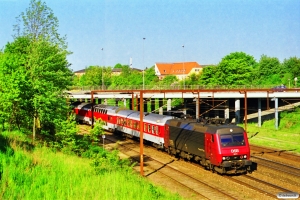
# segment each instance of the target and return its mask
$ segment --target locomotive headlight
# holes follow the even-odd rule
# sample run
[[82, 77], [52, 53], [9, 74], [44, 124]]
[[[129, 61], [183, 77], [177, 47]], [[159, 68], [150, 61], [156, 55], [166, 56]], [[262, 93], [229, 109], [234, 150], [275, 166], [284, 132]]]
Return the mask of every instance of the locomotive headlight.
[[245, 160], [247, 157], [247, 155], [244, 155]]
[[222, 157], [222, 160], [230, 160], [230, 157], [226, 156], [228, 157]]

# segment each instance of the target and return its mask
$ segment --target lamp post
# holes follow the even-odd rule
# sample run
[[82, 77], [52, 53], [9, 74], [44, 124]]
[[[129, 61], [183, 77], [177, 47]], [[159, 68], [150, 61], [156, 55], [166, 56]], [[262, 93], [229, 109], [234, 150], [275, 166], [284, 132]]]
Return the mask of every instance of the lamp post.
[[[103, 63], [102, 72], [102, 90], [104, 90], [104, 78], [103, 69], [104, 65]], [[104, 50], [102, 47], [101, 51], [102, 49], [102, 61], [104, 64], [103, 59], [103, 50]]]
[[145, 71], [144, 62], [144, 42], [146, 38], [143, 38], [143, 67], [142, 65], [143, 69], [143, 91], [145, 88], [145, 81], [144, 72], [145, 74], [144, 69]]
[[183, 87], [185, 90], [185, 75], [184, 77], [185, 72], [184, 63], [184, 45], [182, 45], [183, 51], [183, 73], [182, 71], [183, 79]]
[[290, 88], [290, 78], [288, 79], [289, 81], [289, 90]]
[[297, 79], [298, 81], [297, 77], [294, 78], [295, 84], [295, 89], [297, 86]]

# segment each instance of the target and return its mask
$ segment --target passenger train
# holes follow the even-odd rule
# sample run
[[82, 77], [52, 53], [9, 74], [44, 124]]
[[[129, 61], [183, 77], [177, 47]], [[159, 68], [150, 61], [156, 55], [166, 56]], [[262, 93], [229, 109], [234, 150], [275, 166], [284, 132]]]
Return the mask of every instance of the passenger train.
[[[252, 161], [250, 159], [250, 149], [249, 144], [245, 130], [241, 127], [231, 124], [222, 123], [221, 120], [202, 120], [175, 118], [171, 116], [162, 115], [144, 112], [143, 121], [143, 135], [144, 140], [152, 143], [157, 148], [168, 152], [169, 154], [189, 160], [197, 162], [202, 165], [207, 169], [223, 174], [242, 173], [251, 172]], [[73, 104], [76, 120], [81, 123], [92, 124], [92, 116], [96, 119], [101, 119], [104, 123], [104, 129], [113, 132], [121, 132], [131, 137], [140, 137], [140, 111], [130, 110], [116, 106], [102, 105], [103, 104], [94, 105], [92, 110], [92, 104], [88, 103], [82, 103], [78, 102]]]

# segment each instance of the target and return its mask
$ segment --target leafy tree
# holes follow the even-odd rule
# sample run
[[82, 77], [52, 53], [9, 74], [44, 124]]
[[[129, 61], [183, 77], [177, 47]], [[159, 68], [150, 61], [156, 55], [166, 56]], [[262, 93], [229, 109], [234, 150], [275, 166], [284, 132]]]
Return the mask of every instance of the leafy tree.
[[[69, 53], [66, 49], [64, 38], [60, 38], [57, 32], [58, 21], [46, 4], [35, 0], [31, 0], [29, 9], [24, 13], [19, 16], [19, 24], [15, 26], [17, 32], [13, 42], [6, 45], [4, 51], [4, 56], [1, 56], [1, 68], [0, 72], [1, 86], [1, 93], [0, 97], [2, 102], [1, 109], [1, 116], [5, 113], [8, 117], [9, 123], [28, 130], [29, 125], [32, 124], [33, 135], [35, 135], [36, 128], [43, 133], [55, 133], [62, 120], [65, 120], [67, 112], [65, 96], [64, 91], [71, 85], [72, 73], [69, 67], [70, 65], [66, 58]], [[23, 30], [21, 33], [21, 20], [23, 20]]]
[[155, 74], [155, 68], [153, 65], [152, 67], [145, 70], [145, 84], [148, 85], [156, 85], [159, 80], [159, 79]]
[[289, 73], [289, 76], [287, 76], [290, 80], [294, 79], [296, 77], [300, 77], [300, 58], [294, 57], [292, 57], [288, 59], [284, 59], [282, 66], [283, 72], [285, 74]]
[[16, 33], [13, 37], [27, 36], [33, 41], [41, 40], [45, 40], [51, 43], [60, 45], [60, 47], [66, 49], [66, 37], [60, 37], [60, 34], [58, 32], [59, 22], [57, 18], [54, 14], [51, 8], [48, 7], [45, 2], [41, 2], [40, 0], [31, 0], [30, 3], [29, 8], [26, 9], [26, 12], [22, 12], [17, 18], [17, 24], [13, 26]]
[[125, 67], [119, 63], [117, 63], [114, 67], [114, 69], [123, 69]]
[[216, 69], [215, 77], [216, 77], [218, 81], [217, 81], [219, 85], [245, 85], [251, 83], [252, 83], [253, 77], [252, 71], [256, 66], [257, 64], [253, 56], [247, 55], [246, 53], [242, 52], [234, 52], [224, 57], [218, 65]]
[[[1, 54], [0, 61], [0, 117], [3, 127], [5, 122], [9, 122], [10, 130], [15, 124], [20, 128], [21, 124], [27, 113], [22, 112], [22, 107], [28, 103], [26, 94], [24, 94], [24, 91], [27, 91], [28, 83], [25, 75], [26, 69], [18, 67], [25, 64], [26, 57], [21, 53], [15, 52], [15, 49], [11, 48], [7, 48], [4, 53]], [[24, 45], [24, 47], [19, 49], [20, 52], [27, 52], [29, 43], [25, 38], [20, 38], [16, 43], [19, 45]], [[11, 52], [8, 50], [11, 49]]]
[[185, 79], [185, 84], [188, 85], [196, 85], [200, 82], [199, 81], [200, 74], [192, 73], [190, 76]]
[[102, 74], [103, 72], [103, 68], [102, 68], [98, 66], [88, 66], [90, 67], [86, 68], [85, 72], [86, 84], [89, 86], [98, 86], [102, 85], [102, 77], [103, 79], [105, 78], [101, 76], [104, 74]]
[[199, 84], [206, 85], [213, 85], [217, 84], [217, 80], [218, 80], [216, 76], [215, 76], [217, 69], [217, 67], [215, 66], [208, 66], [204, 68], [203, 69], [199, 79]]
[[[11, 119], [9, 123], [24, 127], [32, 121], [33, 123], [33, 130], [34, 132], [36, 127], [48, 133], [53, 132], [54, 123], [59, 119], [65, 118], [66, 106], [63, 90], [67, 89], [71, 82], [72, 75], [71, 71], [67, 68], [68, 64], [66, 58], [67, 52], [62, 50], [56, 45], [51, 44], [46, 41], [40, 41], [32, 42], [28, 37], [19, 37], [12, 43], [8, 43], [5, 48], [4, 53], [5, 57], [1, 61], [1, 75], [2, 101], [5, 102], [6, 108], [2, 108], [5, 112], [10, 113]], [[13, 103], [13, 107], [9, 106]]]
[[[265, 84], [270, 84], [278, 82], [283, 74], [283, 70], [282, 72], [280, 61], [279, 62], [278, 58], [272, 58], [265, 55], [262, 55], [258, 64], [257, 76], [256, 76], [258, 80], [258, 83]], [[279, 78], [278, 76], [279, 74]]]
[[162, 81], [161, 80], [162, 85], [170, 85], [174, 83], [178, 82], [178, 78], [174, 75], [168, 75], [164, 77]]

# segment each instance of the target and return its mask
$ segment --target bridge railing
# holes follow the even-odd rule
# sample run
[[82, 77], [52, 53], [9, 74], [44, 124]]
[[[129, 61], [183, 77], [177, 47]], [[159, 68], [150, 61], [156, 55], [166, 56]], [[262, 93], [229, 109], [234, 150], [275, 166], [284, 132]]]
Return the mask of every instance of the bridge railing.
[[170, 84], [172, 85], [145, 85], [144, 87], [140, 85], [129, 85], [109, 86], [73, 86], [68, 89], [71, 91], [82, 91], [103, 90], [153, 90], [176, 90], [185, 89], [190, 90], [207, 89], [229, 89], [227, 90], [234, 89], [269, 89], [274, 87], [275, 86], [265, 85], [184, 85], [186, 86], [180, 85], [174, 85]]

